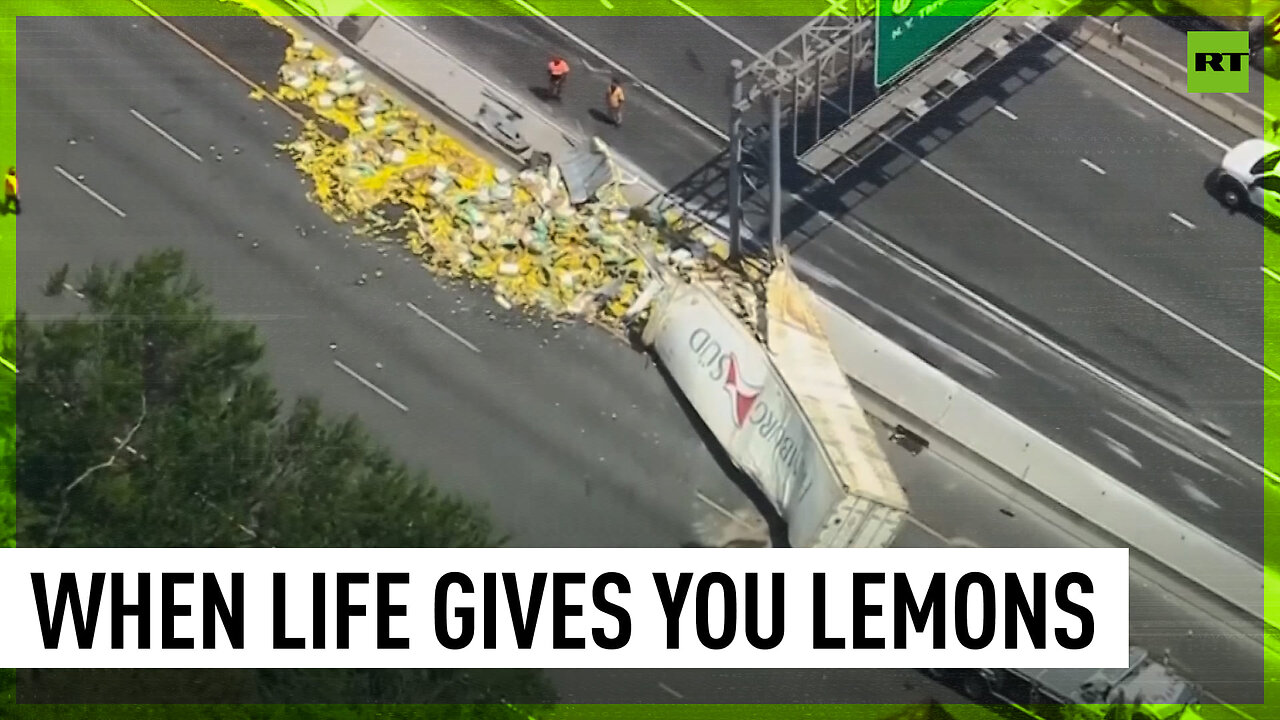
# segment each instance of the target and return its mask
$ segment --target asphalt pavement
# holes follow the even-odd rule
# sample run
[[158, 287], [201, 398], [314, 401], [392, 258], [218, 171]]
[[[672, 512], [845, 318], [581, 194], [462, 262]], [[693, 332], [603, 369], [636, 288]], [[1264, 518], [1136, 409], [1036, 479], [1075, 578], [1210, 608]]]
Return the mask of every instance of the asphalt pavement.
[[[295, 169], [272, 150], [293, 122], [274, 106], [248, 99], [246, 86], [150, 18], [23, 18], [18, 119], [28, 200], [20, 229], [18, 292], [20, 304], [37, 321], [79, 311], [74, 294], [49, 299], [40, 292], [48, 272], [69, 261], [77, 271], [96, 261], [129, 261], [143, 251], [182, 247], [225, 317], [256, 323], [268, 347], [267, 367], [286, 395], [317, 394], [332, 413], [356, 413], [372, 433], [412, 465], [428, 468], [441, 486], [487, 504], [514, 544], [528, 546], [664, 546], [717, 543], [731, 523], [705, 500], [733, 512], [747, 505], [659, 374], [640, 356], [596, 329], [538, 324], [500, 310], [485, 294], [440, 284], [399, 250], [351, 237], [305, 199]], [[920, 526], [902, 536], [902, 544], [1045, 546], [1087, 544], [1088, 532], [939, 448], [915, 457], [891, 446], [892, 461], [909, 489]], [[1134, 641], [1151, 646], [1169, 645], [1207, 687], [1236, 702], [1249, 701], [1262, 686], [1241, 681], [1260, 669], [1249, 625], [1211, 620], [1181, 597], [1135, 578]], [[236, 69], [255, 79], [273, 78], [284, 40], [257, 20], [185, 19], [181, 25], [221, 54], [233, 48]], [[900, 693], [904, 671], [864, 671], [834, 677], [820, 696], [825, 702], [909, 702]], [[692, 698], [744, 701], [742, 684], [676, 673], [663, 682]], [[573, 699], [626, 700], [585, 670], [556, 680]], [[671, 701], [668, 691], [627, 679], [649, 701]], [[919, 696], [949, 699], [948, 690], [918, 676]], [[798, 684], [752, 683], [782, 698]]]
[[[1240, 458], [1259, 463], [1263, 453], [1261, 374], [1247, 363], [1261, 359], [1261, 225], [1247, 216], [1229, 216], [1206, 191], [1204, 180], [1221, 155], [1215, 144], [1056, 48], [1043, 44], [1022, 50], [903, 142], [937, 170], [894, 148], [876, 157], [877, 171], [851, 175], [837, 188], [808, 196], [840, 223], [789, 202], [786, 235], [819, 291], [1057, 441], [1256, 559], [1261, 559], [1263, 519], [1257, 509], [1262, 476]], [[562, 102], [545, 104], [565, 126], [600, 134], [662, 182], [680, 183], [724, 147], [716, 133], [727, 126], [727, 88], [713, 70], [745, 51], [699, 18], [648, 18], [643, 24], [608, 18], [538, 18], [405, 18], [432, 39], [535, 103], [546, 53], [561, 52], [588, 77], [574, 76]], [[955, 290], [955, 284], [1054, 340], [1061, 348], [1186, 420], [1176, 425], [1067, 360]], [[604, 74], [617, 72], [596, 51], [658, 91], [631, 91], [626, 127], [593, 126]], [[1167, 103], [1171, 96], [1093, 50], [1080, 54], [1137, 92]], [[793, 31], [799, 19], [753, 19], [752, 41], [763, 50]], [[1195, 127], [1230, 144], [1239, 132], [1185, 103], [1175, 109]], [[662, 54], [650, 51], [659, 34], [668, 41]], [[727, 33], [731, 19], [712, 18]]]

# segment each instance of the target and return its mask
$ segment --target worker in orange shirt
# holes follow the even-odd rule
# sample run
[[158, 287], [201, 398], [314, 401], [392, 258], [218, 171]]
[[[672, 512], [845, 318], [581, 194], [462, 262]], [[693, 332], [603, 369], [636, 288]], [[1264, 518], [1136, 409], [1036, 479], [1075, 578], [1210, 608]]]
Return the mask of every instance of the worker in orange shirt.
[[561, 56], [553, 56], [548, 65], [549, 81], [549, 93], [551, 98], [558, 99], [560, 98], [563, 85], [566, 78], [570, 71], [570, 69], [566, 61]]
[[611, 122], [616, 126], [620, 126], [622, 118], [622, 111], [625, 100], [625, 94], [621, 82], [618, 78], [614, 77], [611, 81], [606, 97], [606, 101]]
[[4, 182], [5, 202], [4, 209], [7, 214], [11, 208], [15, 215], [20, 213], [20, 202], [18, 186], [18, 181], [15, 168], [11, 166], [8, 170]]

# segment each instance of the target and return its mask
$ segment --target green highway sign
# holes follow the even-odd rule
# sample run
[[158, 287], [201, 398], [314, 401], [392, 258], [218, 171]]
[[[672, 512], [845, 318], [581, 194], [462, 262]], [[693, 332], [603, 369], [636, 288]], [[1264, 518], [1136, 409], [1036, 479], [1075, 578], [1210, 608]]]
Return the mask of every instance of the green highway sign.
[[875, 82], [878, 87], [886, 85], [925, 58], [937, 47], [968, 26], [999, 0], [875, 0], [877, 5], [875, 64]]

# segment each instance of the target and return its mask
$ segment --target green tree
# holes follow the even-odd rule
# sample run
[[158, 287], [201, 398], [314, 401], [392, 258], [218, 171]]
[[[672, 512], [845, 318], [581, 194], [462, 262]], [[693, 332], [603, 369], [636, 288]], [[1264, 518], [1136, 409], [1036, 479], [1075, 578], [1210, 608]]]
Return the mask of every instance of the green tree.
[[[17, 325], [17, 403], [23, 408], [17, 432], [18, 539], [26, 547], [481, 547], [501, 544], [484, 510], [436, 488], [422, 473], [411, 471], [367, 435], [356, 419], [327, 420], [315, 399], [301, 399], [286, 410], [267, 376], [256, 368], [264, 350], [252, 326], [218, 319], [200, 284], [185, 269], [181, 253], [168, 251], [142, 257], [131, 267], [92, 267], [80, 287], [89, 312], [74, 319], [37, 324], [20, 315]], [[137, 687], [148, 675], [186, 700], [284, 702], [430, 702], [459, 704], [449, 716], [438, 706], [432, 717], [512, 716], [502, 704], [465, 710], [460, 705], [510, 699], [549, 701], [552, 693], [539, 673], [520, 671], [262, 671], [247, 673], [178, 670], [164, 677], [153, 671], [123, 681], [121, 672], [43, 671], [31, 684], [48, 699], [71, 697], [63, 694]], [[250, 717], [210, 708], [208, 717]], [[20, 691], [27, 693], [27, 677], [21, 676]]]

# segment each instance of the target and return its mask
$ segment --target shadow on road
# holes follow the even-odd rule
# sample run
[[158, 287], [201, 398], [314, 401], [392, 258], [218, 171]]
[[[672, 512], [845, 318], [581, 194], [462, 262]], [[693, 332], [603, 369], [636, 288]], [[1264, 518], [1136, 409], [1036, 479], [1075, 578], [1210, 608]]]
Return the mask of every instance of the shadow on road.
[[[785, 195], [803, 198], [805, 203], [784, 199], [780, 234], [794, 250], [802, 247], [814, 238], [806, 229], [819, 209], [837, 217], [845, 216], [884, 187], [972, 125], [980, 117], [1036, 81], [1070, 56], [1055, 48], [1054, 40], [1078, 50], [1084, 43], [1070, 37], [1082, 18], [1067, 18], [1045, 31], [1050, 37], [1038, 36], [1016, 48], [1005, 59], [947, 100], [947, 104], [904, 129], [854, 169], [832, 182], [803, 169], [793, 158], [842, 125], [849, 116], [827, 108], [820, 117], [805, 112], [784, 120], [781, 180]], [[668, 192], [668, 202], [681, 206], [722, 227], [727, 227], [729, 158], [727, 150], [710, 159]], [[761, 122], [746, 129], [743, 145], [743, 197], [744, 223], [751, 237], [769, 237], [768, 189], [769, 128]], [[856, 115], [875, 101], [866, 67], [859, 71], [866, 81], [833, 96], [829, 105], [853, 107]]]

